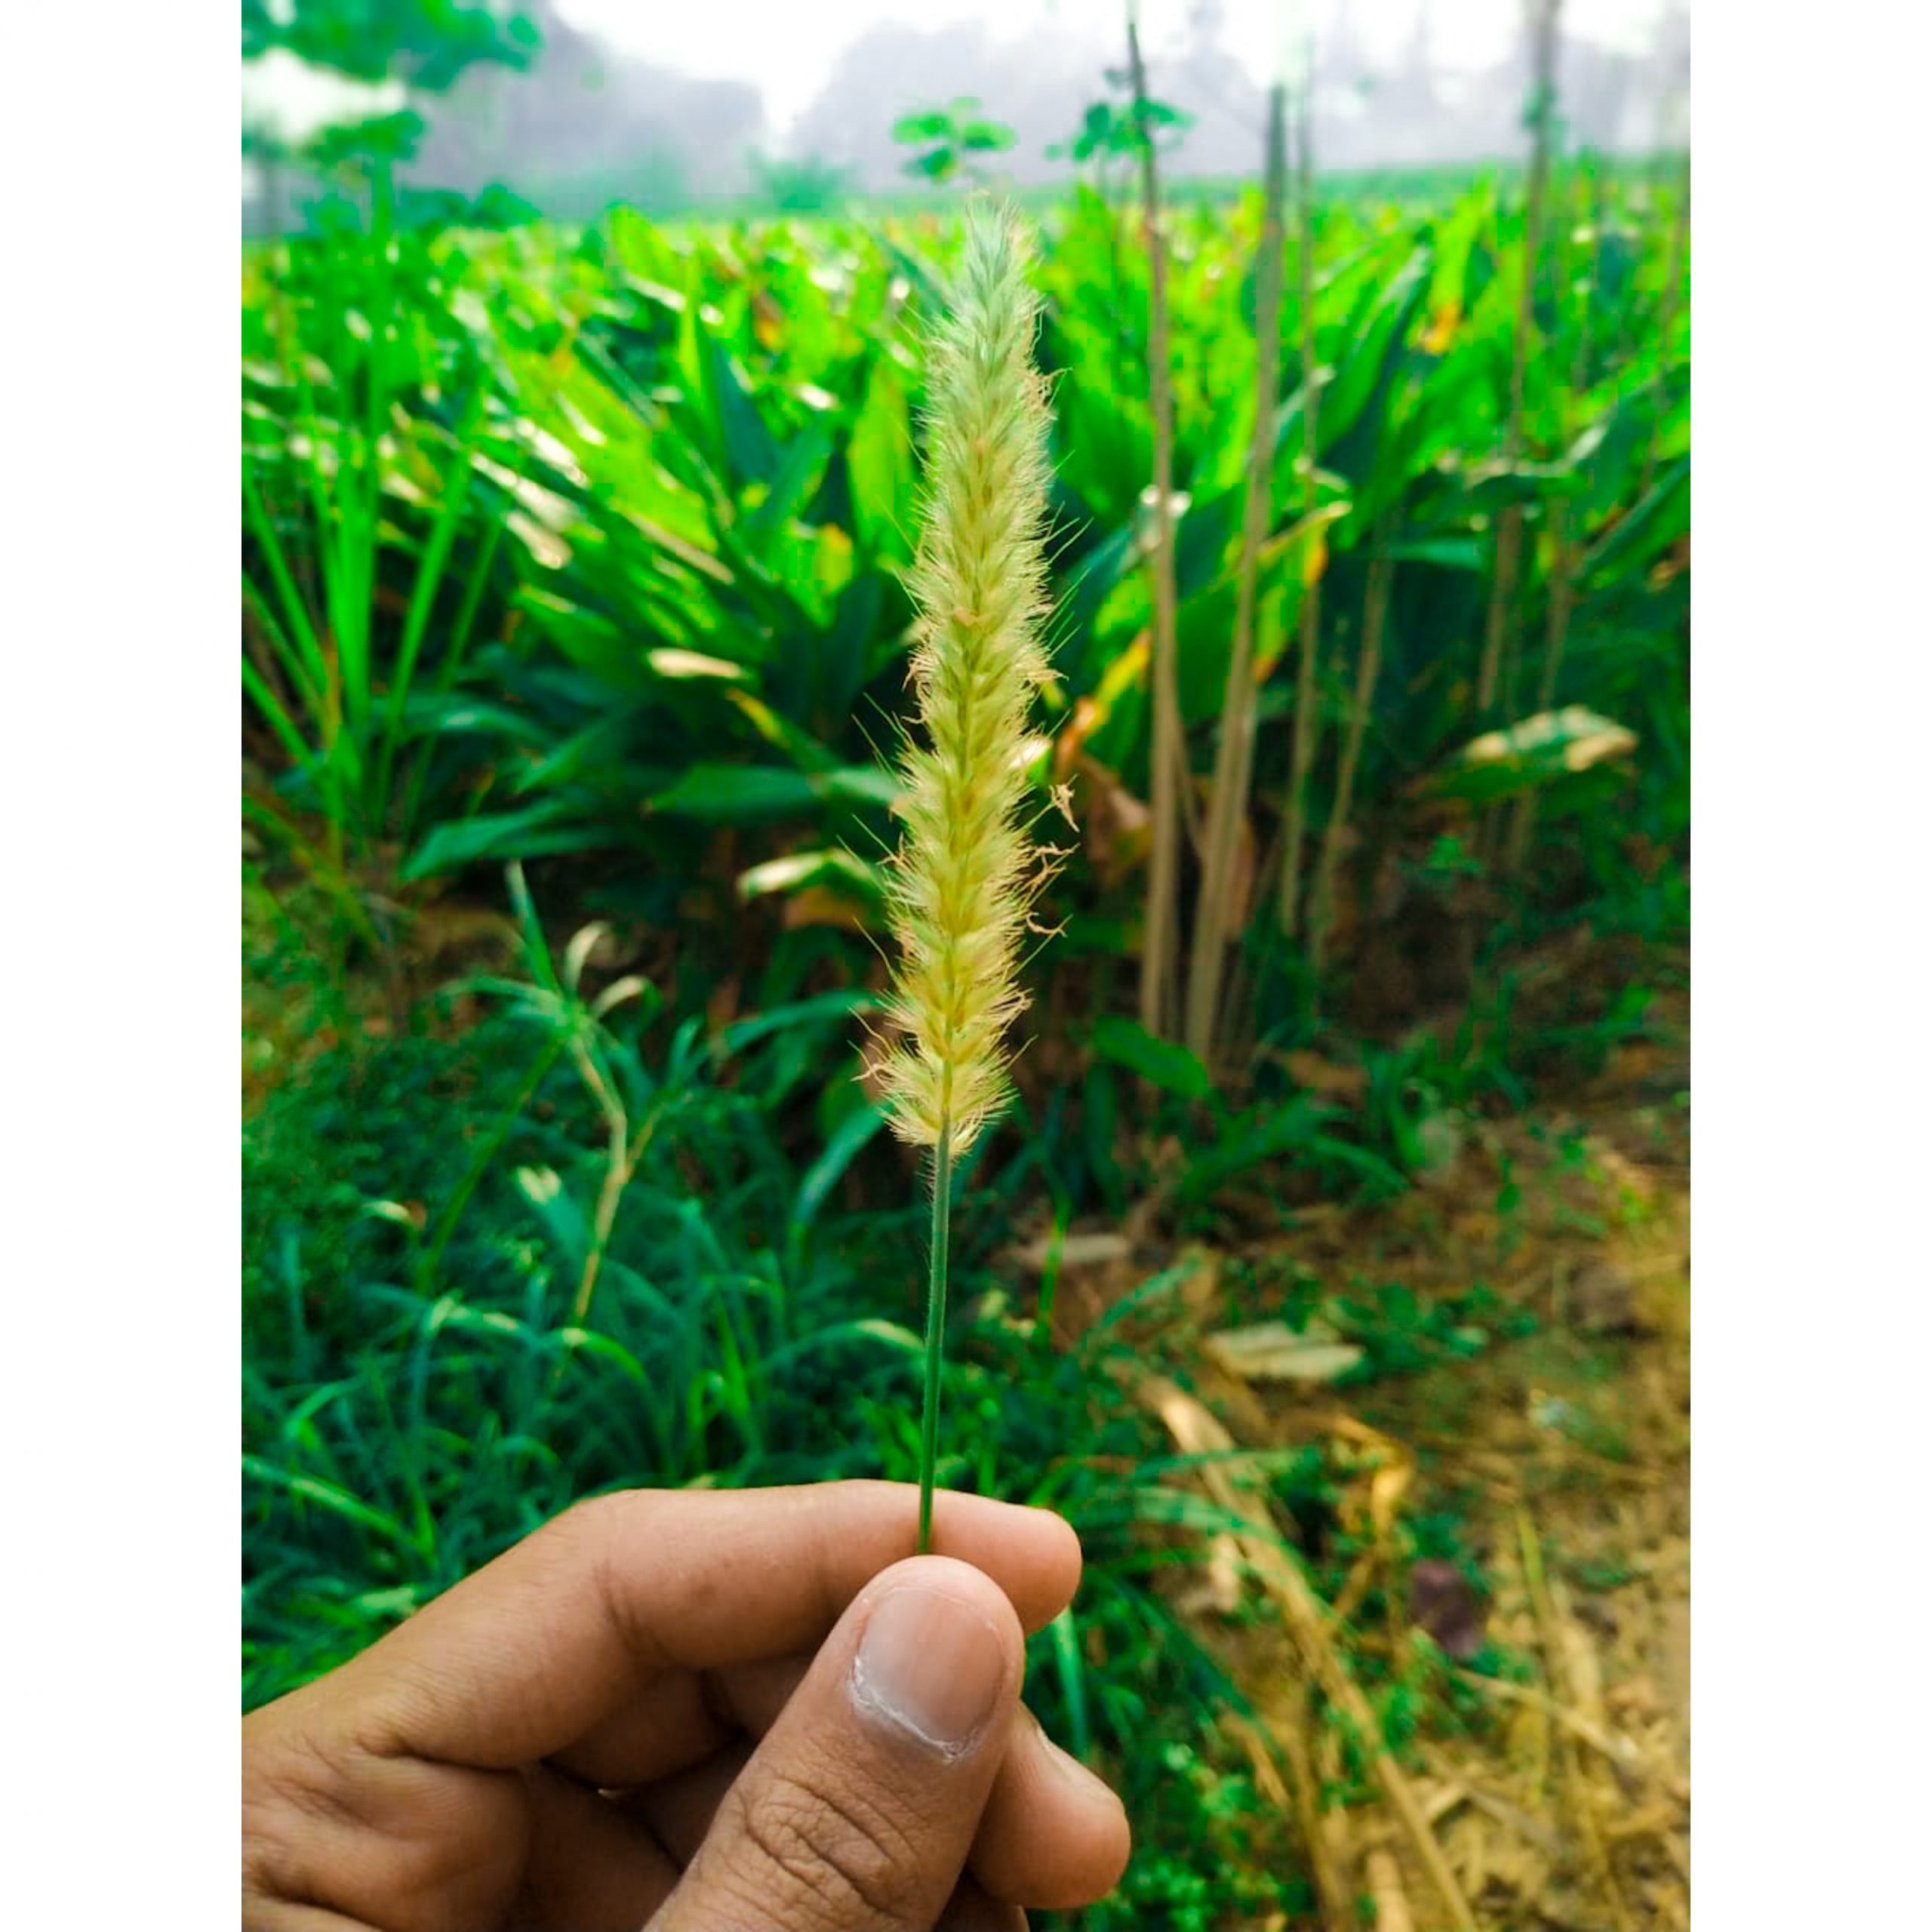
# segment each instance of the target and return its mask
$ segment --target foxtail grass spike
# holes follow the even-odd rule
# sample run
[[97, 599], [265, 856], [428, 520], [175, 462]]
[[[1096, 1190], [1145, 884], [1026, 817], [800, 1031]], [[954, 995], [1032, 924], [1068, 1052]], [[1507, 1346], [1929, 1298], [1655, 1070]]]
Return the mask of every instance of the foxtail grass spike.
[[1026, 727], [1031, 701], [1047, 670], [1040, 626], [1048, 605], [1042, 522], [1050, 468], [1045, 386], [1031, 358], [1038, 299], [1026, 280], [1031, 249], [1010, 216], [978, 207], [970, 211], [949, 309], [929, 339], [927, 413], [931, 483], [909, 585], [918, 611], [911, 672], [920, 726], [900, 757], [905, 838], [888, 871], [888, 899], [898, 959], [878, 1067], [892, 1128], [904, 1140], [934, 1149], [934, 1249], [928, 1299], [920, 1548], [929, 1540], [952, 1169], [1007, 1100], [1010, 1024], [1026, 1005], [1016, 969], [1048, 855], [1032, 843], [1027, 825]]

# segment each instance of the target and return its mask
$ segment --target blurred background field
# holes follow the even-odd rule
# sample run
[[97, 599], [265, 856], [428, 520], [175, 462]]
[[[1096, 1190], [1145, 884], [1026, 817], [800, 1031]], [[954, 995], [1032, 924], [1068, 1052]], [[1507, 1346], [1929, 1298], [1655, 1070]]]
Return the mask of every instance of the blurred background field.
[[781, 1482], [916, 1469], [923, 1206], [863, 1075], [864, 1022], [884, 986], [879, 919], [921, 469], [920, 327], [940, 300], [964, 195], [1006, 193], [1037, 223], [1055, 424], [1054, 669], [1032, 752], [1046, 835], [1068, 850], [1043, 903], [1017, 1105], [961, 1180], [941, 1479], [1063, 1509], [1090, 1556], [1075, 1610], [1036, 1641], [1029, 1681], [1048, 1728], [1124, 1789], [1138, 1850], [1103, 1927], [1667, 1925], [1687, 1921], [1687, 1022], [1690, 500], [1687, 68], [1681, 8], [1145, 6], [1137, 32], [1113, 7], [991, 10], [980, 26], [833, 7], [814, 41], [680, 69], [675, 30], [607, 39], [617, 10], [292, 0], [243, 8], [244, 1700], [253, 1705], [331, 1666], [576, 1497], [614, 1484]]

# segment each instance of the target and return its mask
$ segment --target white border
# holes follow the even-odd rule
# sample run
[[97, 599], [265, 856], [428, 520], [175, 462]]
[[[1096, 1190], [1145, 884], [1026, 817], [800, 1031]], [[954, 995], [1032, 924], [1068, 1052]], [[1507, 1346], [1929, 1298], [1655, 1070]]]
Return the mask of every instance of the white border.
[[236, 589], [238, 131], [234, 14], [226, 8], [106, 3], [10, 14], [0, 167], [5, 198], [0, 512], [0, 743], [6, 1160], [0, 1260], [0, 1452], [6, 1472], [5, 1644], [10, 1660], [8, 1921], [25, 1926], [229, 1924], [238, 1895], [238, 1180]]

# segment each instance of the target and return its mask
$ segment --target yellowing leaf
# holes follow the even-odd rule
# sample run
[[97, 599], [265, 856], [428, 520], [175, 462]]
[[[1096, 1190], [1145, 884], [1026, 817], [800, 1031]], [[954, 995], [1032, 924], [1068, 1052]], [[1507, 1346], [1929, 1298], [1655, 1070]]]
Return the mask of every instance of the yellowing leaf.
[[1063, 778], [1072, 769], [1085, 740], [1104, 728], [1116, 703], [1128, 690], [1144, 687], [1151, 661], [1151, 632], [1143, 632], [1109, 665], [1094, 691], [1076, 700], [1071, 718], [1061, 729], [1056, 740], [1056, 773]]
[[1324, 572], [1328, 552], [1325, 530], [1318, 528], [1304, 548], [1301, 565], [1301, 577], [1304, 591], [1312, 589], [1320, 580]]
[[1462, 316], [1462, 306], [1459, 299], [1452, 298], [1441, 304], [1434, 313], [1420, 344], [1425, 352], [1438, 357], [1445, 353], [1451, 344]]

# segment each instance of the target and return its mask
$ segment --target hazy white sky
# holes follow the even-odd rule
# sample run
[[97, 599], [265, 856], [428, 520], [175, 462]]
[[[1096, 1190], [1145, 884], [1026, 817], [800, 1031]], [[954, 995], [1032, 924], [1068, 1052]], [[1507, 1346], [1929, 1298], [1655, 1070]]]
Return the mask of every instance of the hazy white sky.
[[[894, 19], [934, 27], [982, 19], [997, 38], [1017, 38], [1048, 23], [1112, 39], [1122, 32], [1122, 0], [675, 0], [670, 5], [639, 0], [558, 0], [559, 11], [571, 24], [600, 35], [620, 50], [709, 78], [746, 80], [761, 90], [771, 130], [780, 137], [824, 85], [841, 50], [870, 26]], [[1506, 51], [1523, 17], [1524, 0], [1435, 0], [1431, 22], [1437, 59], [1445, 66], [1486, 66]], [[1660, 0], [1565, 0], [1562, 20], [1566, 32], [1638, 51], [1650, 46], [1663, 10]], [[1263, 82], [1272, 72], [1286, 17], [1297, 11], [1296, 0], [1226, 0], [1224, 44]], [[1400, 49], [1414, 26], [1418, 0], [1311, 0], [1318, 34], [1343, 3], [1371, 59]], [[1151, 59], [1186, 23], [1189, 0], [1142, 0], [1142, 33]]]
[[[618, 50], [704, 78], [747, 81], [761, 91], [770, 133], [781, 143], [794, 120], [820, 91], [843, 49], [870, 27], [894, 20], [936, 27], [980, 19], [998, 38], [1018, 38], [1048, 24], [1112, 42], [1122, 33], [1121, 0], [557, 0], [569, 23], [600, 36]], [[1420, 0], [1225, 0], [1224, 44], [1263, 85], [1272, 76], [1285, 32], [1297, 18], [1312, 17], [1318, 41], [1344, 6], [1371, 62], [1400, 51], [1414, 26]], [[374, 111], [367, 92], [278, 55], [244, 70], [244, 103], [295, 134], [353, 112]], [[1430, 14], [1436, 61], [1445, 68], [1487, 66], [1506, 51], [1523, 17], [1524, 0], [1434, 0]], [[1565, 32], [1640, 53], [1654, 45], [1666, 0], [1565, 0], [1562, 18]], [[1142, 33], [1152, 61], [1184, 30], [1191, 0], [1142, 0]]]

